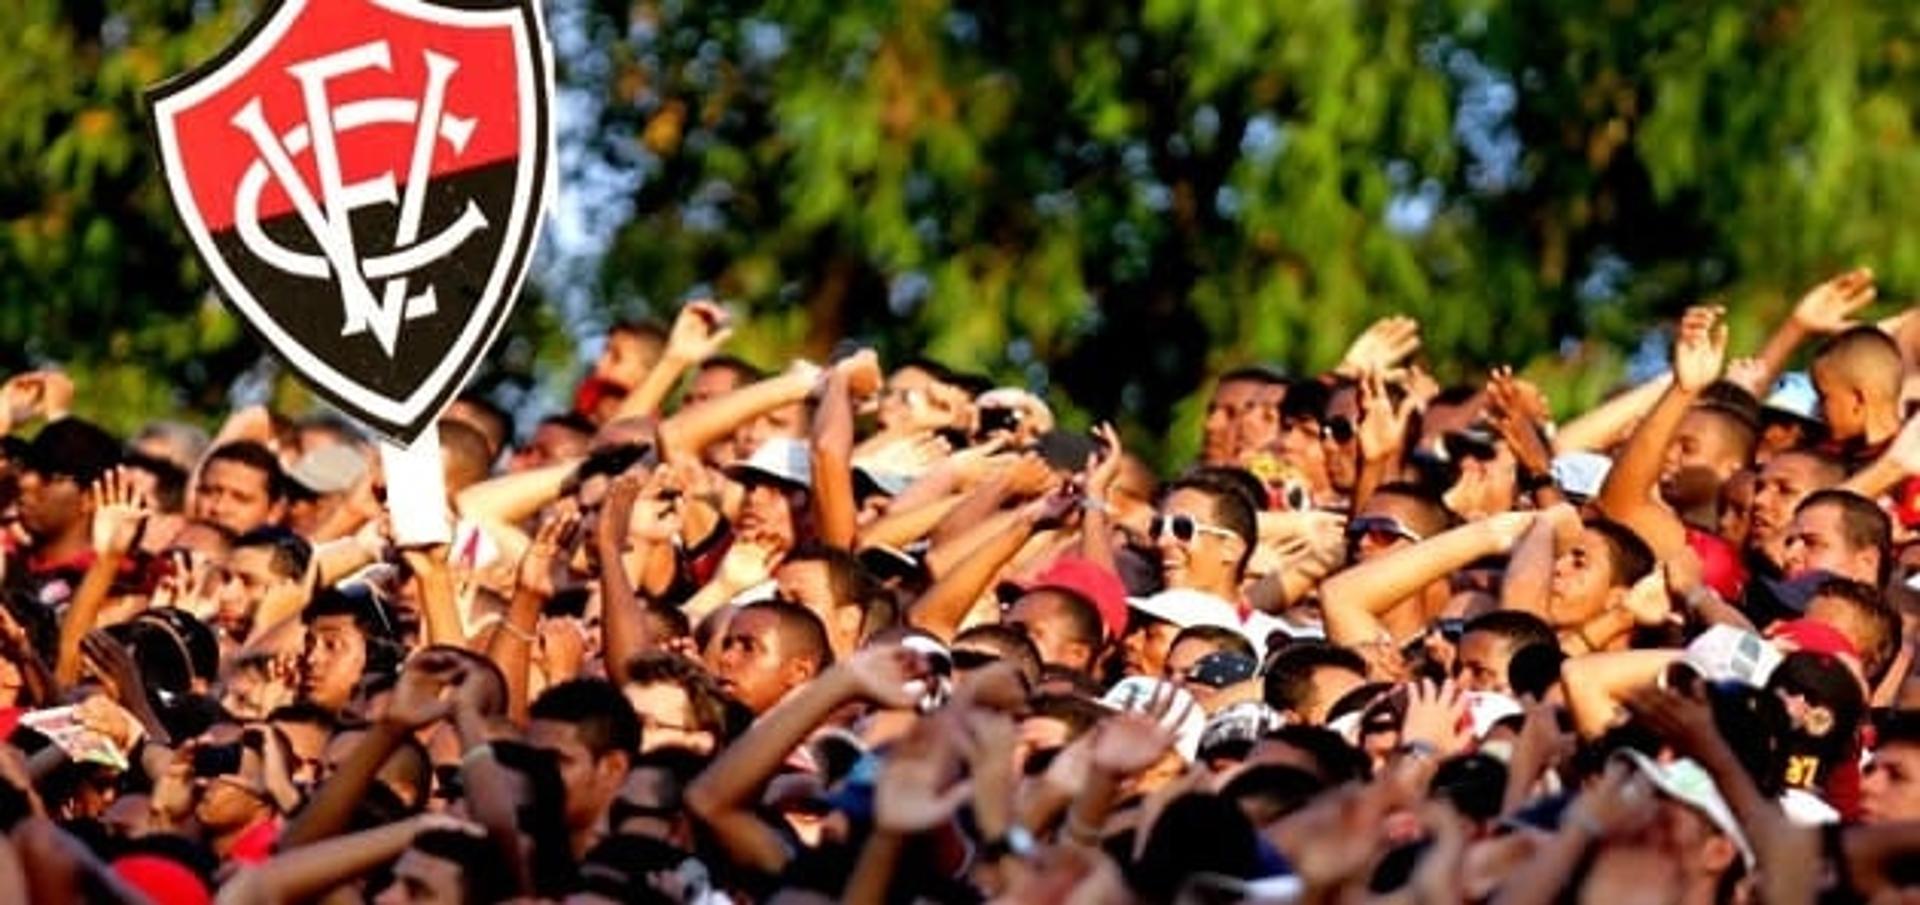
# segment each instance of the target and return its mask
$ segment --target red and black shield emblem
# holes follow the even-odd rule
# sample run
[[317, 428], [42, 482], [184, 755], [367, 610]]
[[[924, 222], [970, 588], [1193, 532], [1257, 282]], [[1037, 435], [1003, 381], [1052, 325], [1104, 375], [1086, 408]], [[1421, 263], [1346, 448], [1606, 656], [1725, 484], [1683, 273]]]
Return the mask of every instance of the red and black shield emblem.
[[320, 394], [377, 431], [405, 443], [435, 419], [493, 342], [518, 295], [552, 184], [551, 59], [537, 1], [431, 2], [424, 0], [278, 0], [217, 60], [153, 90], [149, 98], [164, 171], [178, 215], [221, 293], [246, 324]]

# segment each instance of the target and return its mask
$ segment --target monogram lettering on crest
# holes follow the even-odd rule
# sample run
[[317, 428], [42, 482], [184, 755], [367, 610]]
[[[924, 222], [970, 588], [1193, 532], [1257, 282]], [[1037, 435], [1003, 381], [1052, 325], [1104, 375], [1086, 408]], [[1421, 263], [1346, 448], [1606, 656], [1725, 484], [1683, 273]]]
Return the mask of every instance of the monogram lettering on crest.
[[[409, 297], [407, 275], [450, 254], [489, 223], [477, 204], [470, 200], [457, 219], [425, 239], [420, 238], [425, 195], [431, 183], [431, 167], [436, 139], [458, 153], [464, 150], [477, 122], [444, 110], [448, 84], [459, 68], [457, 61], [429, 50], [421, 52], [429, 76], [421, 98], [371, 98], [335, 106], [328, 96], [328, 83], [339, 77], [368, 70], [392, 71], [389, 44], [378, 40], [296, 64], [286, 71], [300, 86], [307, 121], [276, 134], [256, 97], [233, 116], [232, 124], [251, 141], [259, 155], [235, 190], [236, 229], [247, 248], [269, 264], [289, 274], [336, 281], [346, 313], [341, 336], [370, 332], [386, 354], [393, 355], [401, 321], [432, 315], [439, 307], [431, 285]], [[360, 182], [344, 183], [338, 151], [338, 133], [364, 126], [393, 123], [414, 124], [414, 138], [406, 165], [405, 191], [399, 190], [392, 169]], [[269, 179], [281, 188], [322, 254], [297, 253], [272, 239], [260, 225], [259, 200]], [[357, 247], [350, 220], [353, 211], [374, 204], [398, 205], [399, 215], [391, 250], [370, 257]], [[296, 168], [294, 157], [311, 152], [319, 183], [317, 199]]]

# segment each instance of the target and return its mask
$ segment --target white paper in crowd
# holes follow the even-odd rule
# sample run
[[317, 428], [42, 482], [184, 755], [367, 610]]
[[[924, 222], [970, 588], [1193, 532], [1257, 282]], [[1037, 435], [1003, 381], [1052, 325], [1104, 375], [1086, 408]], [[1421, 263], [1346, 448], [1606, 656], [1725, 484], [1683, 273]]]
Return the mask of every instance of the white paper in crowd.
[[451, 524], [447, 507], [441, 451], [437, 426], [429, 425], [408, 446], [402, 447], [382, 439], [379, 443], [384, 473], [387, 507], [391, 517], [393, 542], [400, 547], [447, 543], [451, 541]]

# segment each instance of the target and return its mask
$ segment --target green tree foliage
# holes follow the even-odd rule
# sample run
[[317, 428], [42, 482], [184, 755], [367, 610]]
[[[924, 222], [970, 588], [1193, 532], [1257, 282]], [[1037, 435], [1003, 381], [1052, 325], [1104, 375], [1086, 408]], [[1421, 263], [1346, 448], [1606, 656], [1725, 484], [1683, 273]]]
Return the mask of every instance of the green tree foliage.
[[[1455, 0], [1149, 0], [1133, 3], [924, 0], [548, 0], [563, 43], [561, 82], [594, 118], [570, 133], [564, 180], [596, 187], [574, 204], [623, 221], [599, 266], [548, 273], [545, 286], [566, 303], [523, 312], [501, 358], [512, 374], [567, 359], [574, 334], [610, 317], [667, 313], [684, 294], [709, 289], [749, 314], [742, 350], [769, 365], [792, 353], [825, 354], [842, 335], [1038, 386], [1075, 418], [1121, 414], [1171, 462], [1188, 452], [1208, 373], [1254, 360], [1306, 374], [1332, 363], [1346, 339], [1376, 316], [1404, 310], [1423, 319], [1430, 360], [1451, 380], [1500, 360], [1527, 364], [1565, 407], [1586, 404], [1612, 384], [1655, 320], [1706, 294], [1725, 296], [1749, 345], [1801, 288], [1841, 265], [1872, 263], [1895, 296], [1920, 279], [1920, 230], [1900, 208], [1920, 162], [1914, 134], [1920, 3], [1859, 0], [1567, 0], [1550, 4]], [[77, 359], [136, 411], [178, 386], [180, 403], [209, 409], [258, 352], [214, 307], [165, 207], [138, 102], [139, 88], [207, 57], [255, 11], [251, 3], [18, 0], [0, 58], [0, 219], [0, 364]]]

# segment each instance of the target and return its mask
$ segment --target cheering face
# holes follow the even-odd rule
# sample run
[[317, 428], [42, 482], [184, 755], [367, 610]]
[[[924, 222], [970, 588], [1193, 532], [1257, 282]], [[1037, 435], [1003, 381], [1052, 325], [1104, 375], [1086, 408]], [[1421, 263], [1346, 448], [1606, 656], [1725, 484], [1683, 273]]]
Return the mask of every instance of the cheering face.
[[805, 492], [770, 481], [756, 481], [748, 485], [739, 518], [739, 536], [748, 538], [776, 540], [779, 549], [791, 549], [796, 541], [795, 514], [803, 510], [806, 504]]
[[895, 371], [887, 380], [879, 401], [877, 422], [882, 431], [902, 429], [912, 423], [916, 404], [930, 404], [936, 384], [935, 378], [924, 370], [910, 365]]
[[597, 758], [583, 741], [576, 725], [556, 720], [534, 719], [528, 727], [526, 743], [553, 755], [566, 791], [566, 818], [569, 829], [577, 832], [590, 829], [601, 819], [624, 777], [625, 759], [615, 754]]
[[1334, 391], [1328, 402], [1327, 417], [1321, 433], [1327, 475], [1333, 489], [1350, 494], [1357, 478], [1358, 464], [1358, 450], [1355, 440], [1354, 428], [1360, 416], [1357, 388], [1348, 384]]
[[366, 639], [349, 615], [329, 615], [316, 618], [308, 627], [302, 659], [301, 697], [333, 711], [344, 709], [351, 700], [366, 666]]
[[[1214, 523], [1214, 507], [1212, 499], [1202, 491], [1185, 487], [1168, 496], [1163, 502], [1159, 513], [1163, 527], [1154, 539], [1161, 556], [1162, 572], [1167, 587], [1210, 590], [1235, 585], [1242, 540]], [[1191, 531], [1177, 530], [1182, 518], [1191, 523]]]
[[1711, 500], [1710, 496], [1703, 500], [1701, 496], [1717, 490], [1717, 480], [1726, 469], [1724, 441], [1716, 429], [1715, 416], [1699, 410], [1687, 412], [1675, 433], [1674, 440], [1665, 448], [1659, 480], [1661, 496], [1676, 507], [1690, 508]]
[[1866, 431], [1867, 403], [1859, 388], [1839, 374], [1830, 364], [1824, 361], [1816, 361], [1810, 376], [1819, 400], [1820, 414], [1830, 436], [1837, 440], [1847, 440], [1860, 436]]
[[1271, 450], [1279, 443], [1281, 427], [1280, 410], [1287, 389], [1280, 385], [1257, 385], [1251, 400], [1240, 408], [1235, 419], [1234, 461], [1242, 461], [1248, 456], [1258, 452]]
[[1883, 746], [1875, 752], [1862, 781], [1862, 816], [1866, 823], [1887, 823], [1920, 819], [1920, 743], [1895, 743]]
[[1238, 423], [1242, 410], [1254, 404], [1258, 389], [1256, 384], [1246, 381], [1226, 381], [1217, 386], [1208, 404], [1203, 430], [1202, 461], [1207, 464], [1229, 464], [1234, 461]]
[[194, 516], [222, 527], [239, 536], [275, 520], [278, 506], [270, 495], [270, 475], [241, 462], [217, 458], [204, 467], [194, 497]]
[[1614, 593], [1612, 554], [1604, 535], [1588, 527], [1583, 530], [1579, 538], [1556, 556], [1550, 585], [1547, 611], [1549, 620], [1555, 628], [1574, 628], [1593, 618], [1605, 609]]
[[1136, 676], [1161, 677], [1166, 672], [1171, 644], [1181, 629], [1172, 623], [1148, 617], [1144, 618], [1136, 611], [1128, 631], [1121, 641], [1122, 649], [1127, 675]]
[[1820, 479], [1818, 463], [1808, 456], [1784, 452], [1770, 460], [1760, 474], [1754, 491], [1748, 543], [1750, 547], [1760, 550], [1774, 563], [1780, 564], [1785, 562], [1787, 540], [1795, 509], [1806, 496], [1825, 485]]
[[1465, 634], [1460, 642], [1456, 664], [1456, 678], [1465, 690], [1470, 691], [1512, 694], [1508, 677], [1512, 648], [1510, 641], [1490, 632], [1478, 631]]
[[1023, 595], [1006, 614], [1006, 622], [1026, 635], [1038, 651], [1043, 664], [1062, 666], [1083, 672], [1090, 669], [1095, 651], [1084, 641], [1077, 637], [1068, 608], [1069, 604], [1060, 598], [1060, 592], [1042, 589]]
[[462, 866], [452, 861], [423, 853], [416, 849], [409, 849], [394, 865], [392, 882], [374, 901], [376, 905], [458, 905], [466, 901]]
[[20, 474], [19, 493], [19, 511], [23, 527], [37, 540], [46, 540], [58, 537], [72, 529], [76, 523], [90, 518], [91, 506], [83, 487], [71, 477], [25, 470]]
[[1817, 505], [1801, 509], [1793, 518], [1785, 539], [1783, 568], [1790, 578], [1814, 571], [1821, 571], [1867, 583], [1877, 583], [1878, 557], [1876, 551], [1852, 549], [1847, 543], [1840, 508], [1828, 505]]
[[756, 713], [762, 713], [779, 701], [791, 688], [806, 677], [794, 678], [782, 646], [777, 615], [763, 610], [748, 608], [735, 615], [729, 625], [713, 670], [722, 688]]

